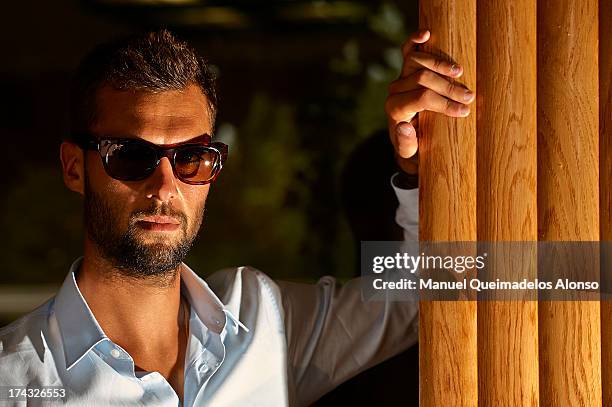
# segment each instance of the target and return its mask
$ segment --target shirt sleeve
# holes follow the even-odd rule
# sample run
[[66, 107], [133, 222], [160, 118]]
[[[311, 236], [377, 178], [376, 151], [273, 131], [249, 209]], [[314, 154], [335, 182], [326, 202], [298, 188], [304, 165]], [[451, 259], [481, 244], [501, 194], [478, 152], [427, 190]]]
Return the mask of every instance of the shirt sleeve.
[[[289, 378], [293, 384], [291, 392], [298, 405], [309, 405], [326, 393], [357, 374], [397, 354], [415, 344], [418, 338], [418, 301], [394, 301], [364, 302], [361, 295], [361, 277], [342, 284], [332, 277], [322, 277], [316, 284], [306, 284], [278, 281], [282, 297], [288, 346]], [[404, 230], [405, 239], [417, 239], [418, 232], [418, 189], [401, 189], [392, 184], [400, 203], [396, 213], [396, 221]]]
[[391, 184], [397, 197], [399, 204], [396, 213], [395, 221], [403, 230], [404, 240], [409, 241], [418, 241], [419, 198], [419, 192], [418, 188], [411, 188], [407, 189], [399, 187], [395, 180], [399, 174], [397, 173], [391, 177]]

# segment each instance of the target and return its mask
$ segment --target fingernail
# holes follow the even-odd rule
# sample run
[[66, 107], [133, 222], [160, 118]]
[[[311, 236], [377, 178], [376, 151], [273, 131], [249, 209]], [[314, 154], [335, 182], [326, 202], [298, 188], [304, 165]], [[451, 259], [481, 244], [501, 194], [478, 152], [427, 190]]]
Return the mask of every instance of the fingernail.
[[469, 115], [470, 111], [469, 107], [464, 105], [462, 107], [461, 105], [460, 112], [461, 116], [465, 116]]
[[453, 75], [457, 75], [459, 74], [461, 69], [459, 65], [455, 64], [454, 63], [451, 67], [451, 72]]
[[463, 98], [466, 102], [471, 100], [473, 96], [473, 92], [466, 90]]
[[402, 135], [406, 136], [410, 136], [414, 135], [414, 131], [412, 127], [410, 126], [405, 126], [399, 125], [397, 128], [398, 132]]

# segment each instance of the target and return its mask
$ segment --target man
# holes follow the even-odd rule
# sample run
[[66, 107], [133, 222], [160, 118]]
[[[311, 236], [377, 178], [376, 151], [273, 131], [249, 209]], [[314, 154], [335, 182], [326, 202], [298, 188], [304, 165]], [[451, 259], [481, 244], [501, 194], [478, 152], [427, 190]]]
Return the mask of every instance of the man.
[[[257, 270], [243, 267], [220, 272], [206, 279], [211, 288], [182, 262], [200, 228], [209, 187], [222, 168], [228, 148], [212, 139], [216, 109], [214, 78], [205, 62], [188, 46], [163, 29], [96, 48], [80, 65], [73, 92], [73, 130], [60, 149], [65, 186], [83, 196], [86, 228], [83, 257], [75, 261], [55, 298], [0, 331], [0, 380], [4, 402], [19, 405], [11, 395], [18, 386], [42, 390], [53, 385], [66, 405], [84, 406], [307, 405], [343, 381], [415, 343], [417, 311], [415, 304], [362, 303], [358, 280], [339, 287], [332, 278], [322, 278], [317, 285], [276, 282]], [[390, 133], [401, 166], [408, 173], [415, 169], [408, 159], [417, 151], [416, 131], [410, 122], [418, 111], [431, 110], [458, 117], [467, 115], [466, 106], [474, 97], [461, 87], [452, 85], [448, 76], [460, 77], [461, 68], [415, 49], [415, 45], [427, 41], [429, 32], [420, 32], [404, 46], [405, 62], [400, 78], [391, 85], [387, 106]], [[415, 189], [398, 193], [401, 202], [398, 219], [409, 237], [415, 237], [416, 215]], [[28, 405], [44, 400], [30, 395]]]

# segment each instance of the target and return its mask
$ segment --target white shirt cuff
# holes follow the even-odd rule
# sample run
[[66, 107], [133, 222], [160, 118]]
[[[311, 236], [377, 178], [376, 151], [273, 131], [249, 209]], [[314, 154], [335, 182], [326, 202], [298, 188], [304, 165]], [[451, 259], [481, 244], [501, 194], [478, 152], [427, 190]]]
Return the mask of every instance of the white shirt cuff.
[[396, 212], [395, 222], [404, 229], [404, 240], [414, 241], [418, 241], [418, 229], [419, 211], [418, 207], [419, 201], [419, 188], [409, 189], [401, 189], [395, 186], [393, 179], [399, 174], [397, 173], [391, 177], [391, 184], [399, 201], [399, 205]]

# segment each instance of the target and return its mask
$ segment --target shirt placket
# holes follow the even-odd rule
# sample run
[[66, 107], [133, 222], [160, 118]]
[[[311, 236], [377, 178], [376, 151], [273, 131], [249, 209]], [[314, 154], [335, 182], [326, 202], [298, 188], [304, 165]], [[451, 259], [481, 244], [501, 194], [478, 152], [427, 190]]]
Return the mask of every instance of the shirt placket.
[[96, 346], [95, 351], [101, 358], [119, 374], [138, 384], [143, 389], [143, 396], [141, 401], [143, 405], [162, 406], [175, 406], [179, 405], [179, 400], [177, 394], [165, 378], [159, 372], [151, 372], [139, 377], [136, 376], [133, 359], [125, 350], [111, 341], [107, 340], [102, 342]]
[[207, 329], [205, 325], [201, 323], [196, 316], [191, 322], [191, 324], [193, 334], [190, 339], [194, 345], [189, 347], [190, 353], [188, 360], [191, 361], [185, 373], [185, 405], [194, 405], [199, 395], [204, 392], [207, 384], [223, 363], [225, 356], [225, 348], [221, 340], [220, 335]]

